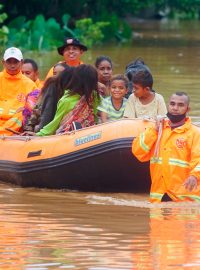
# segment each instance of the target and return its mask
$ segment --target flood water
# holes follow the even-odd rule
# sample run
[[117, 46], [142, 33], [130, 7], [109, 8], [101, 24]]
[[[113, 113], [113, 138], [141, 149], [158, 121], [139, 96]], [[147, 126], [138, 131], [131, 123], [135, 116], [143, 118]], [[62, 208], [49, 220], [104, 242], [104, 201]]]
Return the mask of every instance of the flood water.
[[[172, 203], [152, 204], [148, 203], [148, 194], [133, 194], [117, 193], [113, 194], [87, 193], [65, 190], [60, 191], [54, 190], [30, 188], [22, 188], [1, 183], [0, 188], [0, 269], [24, 269], [29, 270], [64, 269], [97, 270], [163, 270], [167, 269], [174, 270], [184, 269], [195, 270], [200, 269], [200, 204], [194, 203]], [[110, 56], [114, 63], [114, 73], [122, 73], [127, 63], [140, 56], [150, 67], [154, 76], [154, 88], [167, 99], [171, 93], [177, 90], [187, 91], [191, 97], [191, 112], [194, 122], [199, 122], [200, 112], [200, 93], [199, 89], [200, 61], [200, 37], [199, 32], [200, 26], [199, 22], [169, 23], [150, 22], [146, 23], [137, 22], [134, 26], [135, 35], [132, 44], [124, 46], [113, 46], [92, 49], [85, 54], [84, 59], [85, 63], [94, 63], [96, 56], [104, 54]], [[35, 56], [38, 60], [42, 75], [43, 76], [51, 65], [60, 59], [54, 51], [51, 58], [49, 53]], [[25, 57], [31, 57], [35, 54], [26, 52]]]
[[28, 270], [39, 269], [58, 269], [103, 270], [129, 270], [138, 269], [142, 270], [163, 269], [200, 269], [200, 211], [199, 204], [191, 203], [166, 203], [154, 205], [147, 203], [148, 194], [133, 195], [129, 194], [101, 194], [26, 188], [16, 187], [0, 184], [0, 269], [24, 269]]

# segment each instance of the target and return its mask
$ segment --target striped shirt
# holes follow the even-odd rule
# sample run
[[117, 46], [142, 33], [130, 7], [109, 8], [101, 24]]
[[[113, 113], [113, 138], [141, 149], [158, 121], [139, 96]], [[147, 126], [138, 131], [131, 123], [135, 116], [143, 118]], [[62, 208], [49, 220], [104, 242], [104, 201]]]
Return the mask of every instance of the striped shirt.
[[98, 109], [99, 111], [107, 113], [108, 121], [115, 120], [119, 119], [123, 117], [123, 115], [125, 108], [127, 100], [126, 98], [123, 98], [121, 106], [119, 110], [115, 109], [115, 108], [112, 101], [112, 97], [110, 96], [103, 99], [102, 99], [101, 103], [98, 107]]

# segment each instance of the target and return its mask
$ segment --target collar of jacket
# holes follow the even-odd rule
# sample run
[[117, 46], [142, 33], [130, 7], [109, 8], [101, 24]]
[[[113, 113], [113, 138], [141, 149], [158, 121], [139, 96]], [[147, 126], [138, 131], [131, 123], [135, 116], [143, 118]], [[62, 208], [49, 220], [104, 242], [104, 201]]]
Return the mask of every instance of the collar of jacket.
[[21, 70], [18, 74], [14, 75], [10, 75], [4, 68], [3, 72], [3, 76], [7, 79], [12, 80], [17, 80], [22, 78], [22, 74]]
[[[190, 117], [186, 117], [185, 123], [183, 125], [173, 129], [173, 131], [175, 131], [177, 133], [181, 133], [191, 128], [191, 119]], [[169, 124], [169, 119], [166, 119], [164, 124], [164, 128], [168, 128], [172, 129], [171, 128]]]

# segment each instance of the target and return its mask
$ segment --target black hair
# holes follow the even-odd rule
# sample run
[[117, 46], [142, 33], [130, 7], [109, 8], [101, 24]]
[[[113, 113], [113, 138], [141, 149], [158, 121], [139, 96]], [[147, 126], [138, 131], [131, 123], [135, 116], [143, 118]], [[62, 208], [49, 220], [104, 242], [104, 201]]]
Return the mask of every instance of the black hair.
[[58, 76], [56, 82], [56, 86], [58, 95], [58, 99], [62, 97], [64, 93], [64, 91], [68, 89], [68, 86], [72, 78], [74, 72], [76, 68], [76, 67], [71, 66], [67, 66]]
[[95, 67], [98, 68], [101, 62], [104, 61], [108, 61], [110, 64], [112, 69], [113, 67], [113, 66], [111, 58], [107, 56], [102, 55], [98, 57], [97, 56], [95, 63]]
[[44, 95], [48, 89], [50, 85], [55, 89], [56, 95], [55, 94], [57, 102], [62, 96], [63, 96], [64, 92], [67, 88], [67, 86], [72, 77], [73, 72], [75, 68], [76, 67], [71, 67], [67, 65], [66, 65], [65, 69], [57, 76], [56, 77], [54, 76], [48, 78], [45, 82], [41, 90], [41, 93], [44, 97]]
[[180, 91], [178, 91], [174, 93], [175, 95], [182, 96], [186, 96], [186, 97], [188, 101], [188, 105], [190, 101], [190, 98], [186, 92]]
[[61, 66], [65, 68], [66, 68], [70, 67], [65, 63], [63, 62], [59, 62], [52, 67], [54, 68], [58, 66]]
[[128, 88], [128, 84], [129, 82], [126, 76], [125, 76], [121, 74], [117, 74], [113, 76], [112, 77], [110, 82], [110, 86], [111, 85], [113, 81], [118, 80], [122, 80], [124, 83], [126, 88]]
[[82, 64], [77, 67], [76, 67], [72, 77], [67, 87], [70, 91], [70, 95], [73, 95], [77, 93], [82, 96], [85, 95], [85, 97], [88, 104], [89, 102], [93, 91], [95, 91], [98, 98], [99, 98], [97, 83], [98, 85], [98, 75], [96, 69], [91, 65]]
[[23, 60], [23, 64], [31, 64], [33, 69], [35, 72], [38, 71], [38, 66], [36, 62], [35, 61], [35, 60], [27, 58]]
[[138, 70], [134, 75], [132, 79], [132, 81], [134, 84], [138, 84], [142, 86], [143, 87], [149, 87], [151, 91], [153, 84], [153, 78], [151, 72], [146, 69], [142, 69], [144, 70]]
[[145, 64], [144, 60], [140, 57], [139, 57], [135, 60], [134, 60], [131, 62], [126, 66], [126, 71], [129, 67], [130, 69], [133, 65], [133, 67], [136, 65], [145, 65]]
[[126, 67], [125, 75], [126, 75], [130, 82], [131, 81], [132, 81], [134, 75], [137, 71], [142, 70], [148, 70], [150, 73], [150, 69], [149, 68], [145, 63], [143, 59], [139, 57], [135, 60], [129, 63]]

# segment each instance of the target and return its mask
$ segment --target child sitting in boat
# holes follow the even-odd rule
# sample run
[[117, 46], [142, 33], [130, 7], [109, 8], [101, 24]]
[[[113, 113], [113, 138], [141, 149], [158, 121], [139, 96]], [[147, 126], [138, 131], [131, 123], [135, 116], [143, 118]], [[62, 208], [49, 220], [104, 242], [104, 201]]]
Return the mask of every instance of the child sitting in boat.
[[127, 100], [124, 96], [126, 95], [128, 87], [128, 80], [125, 76], [120, 74], [121, 75], [117, 75], [113, 76], [110, 82], [110, 90], [111, 96], [102, 99], [101, 104], [97, 107], [100, 112], [101, 123], [102, 122], [104, 122], [119, 119], [123, 117], [123, 115]]
[[141, 66], [141, 68], [136, 71], [133, 75], [132, 77], [133, 89], [133, 94], [130, 95], [126, 104], [124, 115], [125, 118], [144, 118], [148, 117], [154, 119], [158, 116], [157, 115], [165, 116], [167, 112], [166, 105], [163, 96], [157, 93], [153, 90], [152, 89], [153, 83], [153, 79], [152, 75], [148, 69]]
[[89, 126], [95, 124], [95, 121], [97, 112], [97, 108], [100, 99], [97, 88], [98, 77], [96, 69], [90, 65], [83, 64], [77, 67], [76, 67], [71, 79], [67, 85], [66, 90], [63, 96], [59, 101], [57, 106], [57, 110], [54, 119], [48, 124], [41, 129], [36, 135], [41, 136], [52, 135], [56, 133], [63, 133], [69, 131], [73, 128], [73, 122], [79, 122], [82, 127]]
[[112, 76], [113, 68], [112, 60], [107, 56], [100, 56], [96, 58], [95, 65], [96, 68], [98, 73], [98, 89], [100, 94], [103, 98], [109, 96], [110, 94], [110, 81]]
[[145, 63], [143, 59], [139, 57], [135, 60], [131, 62], [126, 66], [125, 75], [128, 78], [129, 82], [128, 89], [128, 93], [126, 94], [126, 98], [128, 98], [133, 92], [133, 84], [132, 79], [134, 75], [137, 71], [142, 69], [146, 69], [150, 72], [151, 72], [149, 68]]

